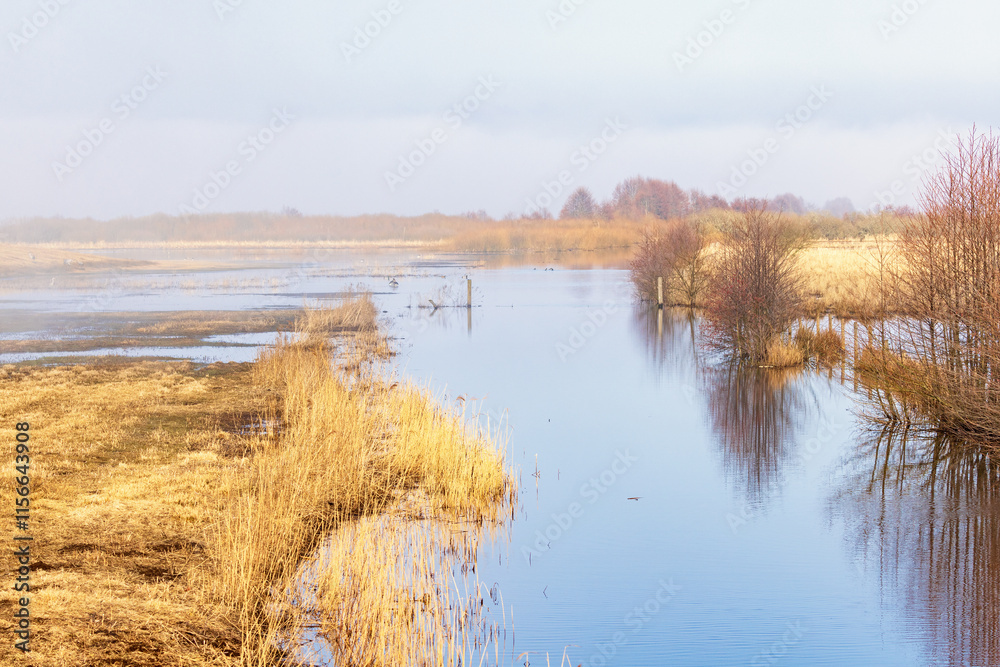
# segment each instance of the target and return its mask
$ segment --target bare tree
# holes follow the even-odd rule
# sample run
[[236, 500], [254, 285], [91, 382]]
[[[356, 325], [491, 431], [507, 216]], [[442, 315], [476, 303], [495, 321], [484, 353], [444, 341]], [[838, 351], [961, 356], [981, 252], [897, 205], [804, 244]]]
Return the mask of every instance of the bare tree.
[[795, 254], [801, 246], [800, 237], [795, 234], [780, 215], [767, 210], [761, 201], [747, 208], [733, 223], [717, 259], [709, 286], [706, 307], [706, 332], [710, 341], [742, 358], [760, 362], [766, 360], [768, 347], [779, 333], [785, 332], [801, 310], [801, 294], [799, 274], [796, 269]]
[[859, 370], [878, 380], [879, 401], [891, 409], [883, 411], [889, 420], [927, 419], [936, 429], [965, 434], [985, 435], [1000, 440], [1000, 315], [1000, 137], [979, 134], [974, 129], [946, 156], [943, 168], [927, 180], [920, 198], [925, 215], [904, 218], [899, 244], [901, 258], [900, 287], [894, 297], [911, 317], [895, 322], [888, 334], [875, 341], [875, 352]]
[[559, 215], [560, 219], [593, 219], [596, 215], [597, 204], [588, 188], [580, 187], [571, 194], [567, 199]]

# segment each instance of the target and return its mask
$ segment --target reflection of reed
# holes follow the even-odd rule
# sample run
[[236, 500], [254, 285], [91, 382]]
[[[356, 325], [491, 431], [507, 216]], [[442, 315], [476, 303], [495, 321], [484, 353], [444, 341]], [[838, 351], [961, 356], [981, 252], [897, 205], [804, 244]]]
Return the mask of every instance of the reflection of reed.
[[799, 389], [792, 380], [798, 373], [731, 364], [713, 371], [709, 376], [708, 398], [713, 427], [717, 434], [727, 475], [735, 482], [745, 483], [748, 501], [757, 501], [779, 481], [782, 466], [788, 456], [789, 444], [794, 426], [793, 418], [799, 414], [802, 403]]
[[294, 641], [297, 657], [306, 664], [381, 665], [499, 665], [501, 655], [506, 653], [506, 618], [498, 588], [488, 589], [475, 572], [482, 538], [495, 540], [506, 533], [506, 524], [463, 522], [425, 518], [427, 508], [412, 502], [396, 516], [366, 517], [333, 532], [313, 559], [302, 570], [294, 605], [303, 611], [307, 621]]
[[1000, 466], [975, 448], [946, 436], [885, 429], [859, 447], [860, 476], [844, 496], [855, 506], [847, 513], [848, 533], [863, 562], [878, 564], [884, 597], [895, 597], [904, 612], [924, 627], [931, 655], [941, 664], [1000, 665], [1000, 623], [997, 616], [1000, 588]]

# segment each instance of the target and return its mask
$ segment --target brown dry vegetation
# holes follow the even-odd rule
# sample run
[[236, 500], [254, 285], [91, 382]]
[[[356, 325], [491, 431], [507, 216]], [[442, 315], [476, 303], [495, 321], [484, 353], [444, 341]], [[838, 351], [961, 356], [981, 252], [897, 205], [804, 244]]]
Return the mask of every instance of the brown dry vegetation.
[[474, 253], [506, 253], [568, 251], [585, 251], [610, 250], [630, 247], [637, 242], [641, 234], [644, 224], [633, 220], [616, 219], [607, 221], [599, 220], [521, 220], [479, 223], [458, 231], [441, 242], [442, 248], [452, 251]]
[[705, 315], [707, 340], [739, 357], [757, 363], [766, 361], [776, 338], [786, 332], [800, 312], [801, 278], [796, 268], [795, 255], [802, 242], [784, 219], [758, 204], [747, 209], [733, 224], [713, 261], [713, 271], [707, 287]]
[[[273, 665], [282, 658], [273, 640], [293, 632], [300, 622], [276, 594], [292, 584], [300, 563], [330, 530], [347, 527], [359, 516], [377, 517], [407, 495], [422, 493], [426, 510], [479, 522], [496, 518], [500, 502], [514, 492], [496, 447], [486, 436], [468, 430], [461, 415], [438, 406], [422, 389], [389, 382], [364, 371], [363, 359], [388, 350], [374, 327], [372, 302], [362, 297], [303, 322], [301, 336], [264, 353], [257, 364], [124, 363], [38, 368], [7, 366], [0, 370], [0, 420], [5, 424], [31, 422], [32, 534], [32, 665]], [[329, 329], [353, 326], [355, 344], [336, 346], [351, 371], [330, 363]], [[347, 613], [328, 600], [312, 612], [330, 611], [331, 632], [350, 623], [368, 623], [370, 615]], [[356, 560], [365, 581], [379, 581], [378, 561]], [[438, 637], [456, 637], [445, 618], [430, 617]], [[367, 664], [403, 664], [373, 648]], [[0, 595], [0, 612], [13, 609], [14, 592], [7, 586]], [[0, 632], [11, 637], [10, 613], [0, 613]], [[1, 663], [13, 660], [10, 641], [0, 648]], [[0, 502], [11, 503], [14, 488], [6, 482]], [[366, 591], [356, 587], [337, 598], [364, 597]], [[400, 589], [385, 605], [410, 593]], [[2, 576], [13, 577], [8, 559]]]
[[923, 198], [924, 215], [911, 221], [902, 232], [896, 255], [887, 257], [883, 264], [880, 303], [900, 303], [909, 317], [876, 322], [869, 336], [871, 343], [858, 366], [863, 378], [875, 391], [876, 408], [886, 420], [929, 425], [933, 428], [994, 443], [1000, 440], [1000, 394], [996, 381], [1000, 363], [1000, 137], [973, 132], [947, 158], [944, 168], [926, 183]]

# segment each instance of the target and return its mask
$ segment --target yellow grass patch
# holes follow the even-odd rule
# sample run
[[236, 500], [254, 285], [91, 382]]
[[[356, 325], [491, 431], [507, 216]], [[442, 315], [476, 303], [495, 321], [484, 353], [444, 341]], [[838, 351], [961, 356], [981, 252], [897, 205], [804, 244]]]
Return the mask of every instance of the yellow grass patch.
[[[125, 363], [49, 368], [4, 367], [0, 372], [0, 423], [12, 442], [14, 422], [31, 422], [32, 534], [32, 664], [40, 666], [111, 665], [273, 665], [280, 655], [276, 639], [293, 634], [301, 619], [288, 615], [284, 592], [298, 580], [300, 564], [335, 529], [348, 529], [364, 516], [374, 520], [416, 492], [426, 495], [426, 512], [479, 524], [492, 521], [514, 490], [495, 442], [468, 427], [462, 415], [439, 407], [425, 391], [333, 365], [327, 343], [286, 343], [254, 364]], [[365, 322], [369, 310], [363, 297], [352, 299], [342, 312], [318, 316], [320, 323]], [[0, 592], [0, 632], [11, 638], [15, 592], [7, 585]], [[374, 569], [361, 580], [379, 581], [378, 561], [357, 564]], [[12, 507], [13, 486], [3, 484], [0, 501]], [[13, 581], [12, 560], [2, 565], [2, 576]]]

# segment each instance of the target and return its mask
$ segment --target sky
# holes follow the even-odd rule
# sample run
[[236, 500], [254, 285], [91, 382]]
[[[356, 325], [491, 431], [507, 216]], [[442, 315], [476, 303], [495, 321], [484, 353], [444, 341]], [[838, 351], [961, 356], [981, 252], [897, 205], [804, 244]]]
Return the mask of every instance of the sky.
[[936, 168], [954, 135], [1000, 125], [1000, 50], [995, 46], [1000, 4], [982, 0], [837, 0], [718, 0], [707, 2], [656, 0], [472, 0], [462, 3], [433, 0], [379, 0], [348, 3], [313, 0], [5, 0], [0, 11], [0, 220], [39, 215], [106, 219], [123, 216], [297, 209], [305, 214], [456, 214], [478, 209], [496, 217], [543, 205], [556, 213], [571, 190], [585, 185], [601, 200], [625, 177], [642, 175], [725, 196], [772, 196], [791, 191], [817, 206], [837, 197], [849, 197], [856, 208], [916, 203], [923, 175]]

